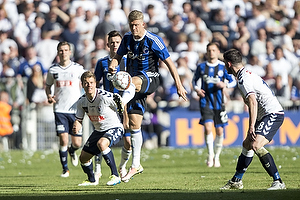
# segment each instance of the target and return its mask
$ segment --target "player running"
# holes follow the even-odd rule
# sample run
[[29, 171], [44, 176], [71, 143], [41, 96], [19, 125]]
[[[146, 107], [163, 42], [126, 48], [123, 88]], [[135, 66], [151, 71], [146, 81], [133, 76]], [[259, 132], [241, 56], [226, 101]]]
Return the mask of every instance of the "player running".
[[[56, 131], [60, 141], [59, 155], [63, 170], [61, 177], [69, 177], [69, 170], [67, 161], [68, 153], [69, 152], [74, 166], [78, 166], [78, 158], [75, 152], [77, 150], [81, 147], [82, 141], [82, 133], [80, 132], [75, 135], [72, 131], [72, 127], [75, 120], [76, 107], [76, 103], [81, 94], [81, 88], [80, 77], [85, 70], [84, 70], [83, 66], [70, 60], [71, 54], [72, 54], [70, 44], [67, 42], [60, 42], [57, 47], [57, 54], [59, 58], [59, 63], [53, 64], [49, 69], [47, 74], [45, 91], [50, 104], [53, 103], [53, 108], [55, 119]], [[69, 133], [71, 136], [71, 144], [68, 148], [69, 138]], [[51, 90], [52, 84], [54, 87], [54, 96]]]
[[83, 171], [88, 175], [88, 180], [78, 186], [84, 186], [97, 185], [99, 182], [99, 178], [94, 176], [93, 168], [92, 157], [99, 154], [101, 152], [104, 159], [111, 170], [110, 180], [106, 184], [110, 186], [118, 184], [121, 182], [121, 178], [119, 177], [115, 162], [113, 153], [110, 147], [118, 143], [122, 139], [124, 132], [123, 126], [120, 120], [120, 117], [117, 111], [117, 106], [112, 95], [114, 94], [101, 89], [96, 88], [96, 78], [93, 72], [87, 71], [82, 75], [81, 79], [85, 94], [78, 100], [76, 116], [76, 121], [74, 122], [73, 131], [76, 135], [82, 127], [82, 123], [85, 113], [87, 114], [95, 129], [94, 130], [88, 139], [83, 148], [79, 158]]
[[242, 178], [252, 160], [255, 153], [259, 158], [266, 172], [273, 178], [273, 182], [271, 186], [268, 190], [273, 190], [286, 189], [285, 185], [282, 181], [272, 156], [264, 147], [264, 146], [270, 142], [284, 121], [284, 113], [282, 107], [266, 83], [257, 75], [245, 69], [245, 68], [242, 64], [242, 55], [238, 50], [232, 49], [225, 52], [223, 56], [225, 60], [225, 65], [228, 73], [232, 74], [237, 78], [238, 86], [245, 103], [248, 107], [249, 111], [249, 125], [246, 138], [243, 142], [243, 148], [238, 160], [235, 174], [221, 190], [234, 189], [242, 189], [243, 187]]

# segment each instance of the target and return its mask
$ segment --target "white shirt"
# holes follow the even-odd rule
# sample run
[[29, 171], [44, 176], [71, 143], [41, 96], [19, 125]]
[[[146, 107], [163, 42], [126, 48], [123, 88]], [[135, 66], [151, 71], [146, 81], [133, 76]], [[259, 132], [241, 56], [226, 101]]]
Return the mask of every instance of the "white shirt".
[[281, 105], [277, 99], [274, 95], [269, 87], [259, 76], [254, 73], [251, 72], [244, 68], [241, 68], [238, 73], [237, 75], [238, 87], [240, 91], [245, 103], [249, 106], [247, 99], [248, 95], [255, 94], [256, 99], [258, 103], [257, 120], [261, 119], [265, 116], [272, 113], [281, 113], [279, 112], [284, 110], [283, 109]]
[[54, 112], [63, 113], [76, 113], [76, 103], [81, 95], [81, 89], [80, 82], [81, 84], [80, 78], [83, 72], [85, 71], [82, 65], [74, 62], [71, 62], [67, 67], [63, 67], [58, 64], [53, 64], [49, 69], [46, 80], [46, 86], [50, 86], [54, 85], [54, 93], [56, 102], [53, 106]]
[[85, 94], [81, 96], [79, 100], [78, 99], [76, 117], [79, 120], [83, 120], [85, 113], [87, 114], [93, 125], [95, 129], [96, 130], [100, 132], [113, 128], [118, 127], [124, 128], [120, 120], [119, 114], [117, 112], [117, 106], [114, 100], [113, 99], [113, 93], [97, 88], [96, 87], [95, 95], [93, 99], [91, 100], [88, 99]]

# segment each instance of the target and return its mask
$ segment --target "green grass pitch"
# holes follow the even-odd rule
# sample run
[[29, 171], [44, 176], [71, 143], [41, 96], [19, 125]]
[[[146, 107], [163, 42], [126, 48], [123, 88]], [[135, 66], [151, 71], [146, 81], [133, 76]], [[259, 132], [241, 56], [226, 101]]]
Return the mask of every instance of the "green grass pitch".
[[[293, 200], [300, 199], [300, 147], [266, 147], [273, 156], [283, 180], [286, 183], [287, 189], [279, 191], [266, 191], [272, 182], [272, 178], [267, 175], [256, 156], [247, 171], [243, 178], [244, 190], [222, 191], [218, 190], [231, 178], [235, 171], [237, 159], [241, 151], [240, 147], [234, 148], [224, 148], [221, 157], [221, 168], [208, 168], [205, 163], [207, 150], [203, 148], [180, 149], [166, 148], [151, 150], [142, 149], [142, 164], [144, 168], [144, 173], [137, 175], [127, 183], [122, 183], [118, 185], [110, 187], [106, 186], [110, 172], [108, 167], [104, 161], [102, 163], [102, 177], [98, 186], [78, 187], [77, 185], [86, 179], [86, 175], [82, 171], [81, 166], [73, 167], [69, 161], [70, 177], [66, 178], [60, 178], [61, 168], [57, 151], [50, 150], [33, 152], [12, 150], [8, 152], [0, 152], [0, 200], [8, 199], [12, 200], [17, 199], [25, 200], [42, 199], [52, 199], [63, 200], [68, 199], [75, 200], [80, 199], [85, 200], [132, 200], [136, 199], [141, 200], [154, 200], [158, 199], [169, 200], [180, 199], [184, 200], [195, 199], [228, 199], [257, 200], [262, 199], [266, 200], [284, 199]], [[119, 164], [121, 149], [118, 147], [113, 149], [117, 165]]]

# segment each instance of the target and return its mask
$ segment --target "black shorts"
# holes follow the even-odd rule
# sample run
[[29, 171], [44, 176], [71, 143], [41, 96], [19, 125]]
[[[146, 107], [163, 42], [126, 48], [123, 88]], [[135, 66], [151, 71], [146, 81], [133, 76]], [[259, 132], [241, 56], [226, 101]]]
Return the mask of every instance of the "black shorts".
[[263, 117], [261, 120], [256, 122], [255, 125], [255, 133], [263, 136], [269, 141], [271, 141], [278, 130], [282, 124], [284, 120], [284, 114], [279, 114], [273, 113]]
[[146, 101], [147, 95], [149, 95], [156, 91], [160, 83], [159, 74], [155, 72], [155, 73], [150, 72], [144, 73], [146, 72], [140, 72], [142, 73], [136, 76], [140, 77], [142, 79], [142, 83], [141, 90], [135, 94], [134, 98], [130, 101], [128, 102], [127, 106], [127, 110], [128, 114], [136, 114], [143, 115], [145, 111], [146, 107]]
[[80, 130], [77, 135], [72, 132], [73, 125], [75, 120], [75, 114], [63, 113], [54, 113], [55, 118], [55, 122], [57, 135], [58, 136], [62, 133], [67, 133], [73, 136], [82, 137], [82, 131]]
[[225, 127], [227, 124], [228, 126], [228, 118], [227, 113], [225, 109], [225, 107], [221, 107], [223, 108], [220, 110], [211, 109], [206, 107], [204, 107], [200, 109], [201, 114], [201, 118], [199, 124], [203, 125], [207, 122], [214, 122], [214, 126], [217, 127]]
[[109, 139], [110, 140], [110, 144], [109, 147], [116, 145], [122, 138], [124, 133], [124, 132], [123, 128], [119, 127], [114, 127], [116, 128], [107, 129], [109, 130], [101, 132], [94, 130], [92, 133], [85, 144], [83, 148], [84, 151], [93, 155], [96, 155], [100, 153], [101, 152], [97, 145], [97, 142], [101, 139], [99, 138], [105, 137]]
[[160, 84], [159, 74], [157, 72], [151, 73], [153, 72], [140, 72], [142, 73], [137, 76], [140, 77], [142, 79], [142, 83], [141, 90], [139, 92], [147, 95], [151, 94], [156, 91], [158, 87]]

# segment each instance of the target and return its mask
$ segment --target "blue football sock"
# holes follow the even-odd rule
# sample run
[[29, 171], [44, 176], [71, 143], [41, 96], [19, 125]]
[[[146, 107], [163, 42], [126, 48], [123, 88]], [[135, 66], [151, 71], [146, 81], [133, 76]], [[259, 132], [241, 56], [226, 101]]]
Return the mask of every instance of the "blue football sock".
[[64, 172], [65, 171], [68, 171], [68, 169], [69, 171], [67, 162], [68, 152], [67, 151], [63, 151], [59, 150], [60, 161], [63, 167]]
[[102, 152], [103, 157], [107, 164], [110, 168], [111, 170], [111, 174], [117, 176], [117, 177], [119, 176], [118, 173], [115, 162], [113, 153], [109, 147]]
[[241, 155], [239, 157], [238, 162], [236, 168], [236, 172], [232, 179], [232, 181], [235, 181], [236, 182], [241, 180], [248, 167], [252, 161], [253, 157], [254, 156], [250, 157], [245, 156], [242, 152]]
[[91, 182], [95, 182], [96, 181], [94, 176], [93, 167], [93, 163], [91, 160], [89, 163], [85, 164], [81, 164], [81, 166], [83, 170], [87, 175], [88, 176], [88, 180]]
[[267, 172], [273, 179], [274, 181], [279, 180], [281, 182], [282, 182], [278, 171], [273, 158], [270, 153], [268, 153], [266, 154], [261, 157], [259, 157], [260, 161], [264, 168]]

